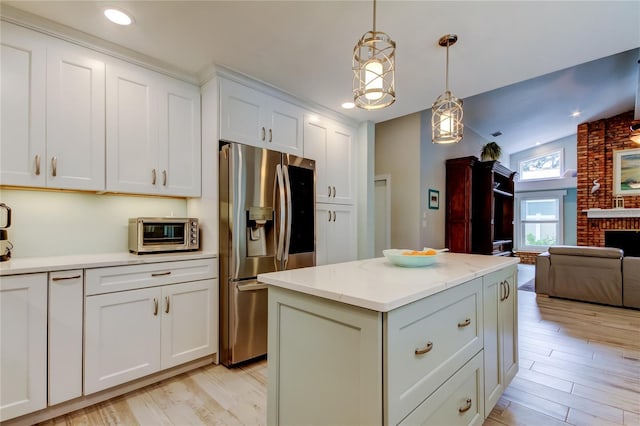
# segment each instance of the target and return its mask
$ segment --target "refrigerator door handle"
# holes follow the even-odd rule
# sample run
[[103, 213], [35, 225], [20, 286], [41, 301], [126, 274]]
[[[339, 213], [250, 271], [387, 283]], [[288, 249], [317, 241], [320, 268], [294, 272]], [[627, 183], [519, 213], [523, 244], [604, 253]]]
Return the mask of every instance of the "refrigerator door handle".
[[283, 167], [286, 195], [287, 212], [286, 217], [286, 227], [285, 246], [283, 256], [284, 263], [284, 267], [286, 270], [286, 265], [288, 261], [288, 257], [290, 245], [291, 236], [292, 218], [292, 200], [291, 187], [289, 175], [288, 168], [285, 164]]
[[285, 203], [285, 188], [282, 167], [279, 163], [276, 167], [276, 182], [278, 186], [279, 196], [279, 219], [278, 242], [277, 247], [276, 260], [279, 261], [283, 259], [284, 243], [285, 235], [284, 226], [286, 218]]

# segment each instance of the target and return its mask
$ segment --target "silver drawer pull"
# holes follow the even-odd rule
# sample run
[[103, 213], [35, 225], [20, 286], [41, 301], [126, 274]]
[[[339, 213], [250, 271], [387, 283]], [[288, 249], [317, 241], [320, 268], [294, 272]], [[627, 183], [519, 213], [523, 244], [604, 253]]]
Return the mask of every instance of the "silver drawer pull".
[[52, 281], [56, 281], [69, 280], [77, 279], [81, 278], [81, 275], [74, 275], [76, 276], [62, 277], [54, 277], [53, 276]]
[[36, 176], [39, 176], [40, 174], [40, 155], [35, 155], [35, 165], [36, 169], [35, 172]]
[[168, 271], [164, 272], [152, 273], [151, 276], [154, 277], [170, 275], [171, 273], [171, 271]]
[[155, 298], [153, 299], [154, 307], [153, 315], [156, 316], [158, 315], [158, 302], [157, 298]]
[[432, 350], [433, 346], [433, 343], [431, 342], [427, 342], [426, 346], [422, 348], [416, 348], [415, 351], [415, 355], [421, 355], [427, 353]]
[[261, 140], [264, 141], [265, 141], [266, 137], [266, 132], [265, 127], [262, 127], [261, 130]]
[[165, 313], [167, 313], [168, 314], [170, 310], [170, 300], [169, 296], [165, 296]]
[[458, 413], [463, 413], [469, 410], [472, 406], [472, 399], [467, 397], [465, 405], [463, 407], [459, 407], [458, 411], [460, 412]]
[[458, 323], [458, 327], [461, 328], [468, 326], [471, 324], [471, 319], [469, 318], [467, 318], [464, 322]]
[[52, 176], [55, 177], [57, 176], [57, 157], [55, 156], [53, 156], [51, 161], [52, 169]]
[[157, 176], [156, 173], [156, 169], [154, 169], [156, 168], [152, 169], [152, 185], [155, 185], [156, 183]]
[[273, 134], [272, 129], [269, 129], [269, 138], [268, 142], [270, 142], [270, 144], [273, 140]]

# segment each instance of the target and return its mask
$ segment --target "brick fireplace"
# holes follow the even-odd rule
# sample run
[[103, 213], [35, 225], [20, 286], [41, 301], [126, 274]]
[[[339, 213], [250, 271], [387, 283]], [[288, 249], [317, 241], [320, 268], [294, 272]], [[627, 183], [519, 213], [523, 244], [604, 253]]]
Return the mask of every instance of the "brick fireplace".
[[[605, 230], [640, 230], [640, 218], [587, 218], [587, 214], [582, 211], [590, 208], [613, 209], [613, 152], [617, 150], [640, 148], [640, 146], [629, 139], [630, 131], [630, 124], [639, 122], [633, 120], [633, 110], [607, 119], [580, 124], [577, 131], [577, 161], [578, 165], [577, 176], [577, 245], [605, 246]], [[624, 208], [640, 208], [640, 196], [624, 196]], [[591, 192], [594, 179], [599, 179], [600, 188], [596, 193]]]

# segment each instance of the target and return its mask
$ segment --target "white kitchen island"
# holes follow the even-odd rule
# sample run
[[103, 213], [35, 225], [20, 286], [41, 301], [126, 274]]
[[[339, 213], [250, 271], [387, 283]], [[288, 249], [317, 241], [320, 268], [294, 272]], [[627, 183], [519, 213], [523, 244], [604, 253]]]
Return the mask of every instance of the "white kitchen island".
[[445, 253], [440, 255], [436, 264], [420, 268], [400, 268], [381, 258], [264, 274], [257, 279], [269, 285], [268, 390], [268, 424], [340, 424], [441, 424], [452, 425], [481, 424], [517, 372], [517, 258]]

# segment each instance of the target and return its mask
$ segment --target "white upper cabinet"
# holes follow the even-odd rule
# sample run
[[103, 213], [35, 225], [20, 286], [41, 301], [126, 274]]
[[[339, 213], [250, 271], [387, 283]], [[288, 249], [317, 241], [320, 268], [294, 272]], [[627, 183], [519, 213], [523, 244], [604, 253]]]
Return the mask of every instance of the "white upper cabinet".
[[0, 87], [1, 92], [0, 137], [0, 185], [45, 186], [45, 175], [43, 167], [46, 153], [45, 148], [46, 44], [48, 38], [42, 35], [2, 21], [0, 43], [1, 76]]
[[239, 83], [223, 78], [219, 78], [220, 84], [220, 140], [243, 143], [248, 145], [262, 147], [291, 154], [302, 155], [302, 148], [303, 134], [302, 127], [304, 112], [302, 108], [281, 100]]
[[341, 125], [331, 120], [313, 115], [307, 115], [304, 121], [304, 157], [316, 160], [316, 202], [323, 203], [354, 204], [354, 184], [355, 169], [354, 158], [355, 130], [346, 126]]
[[56, 40], [50, 44], [47, 50], [47, 121], [46, 130], [47, 151], [45, 168], [48, 187], [58, 188], [102, 191], [105, 187], [105, 63], [98, 55], [87, 49], [81, 48], [69, 43]]
[[106, 113], [107, 119], [107, 191], [199, 197], [201, 192], [200, 133], [200, 93], [197, 87], [133, 65], [115, 62], [108, 64], [106, 73], [107, 89]]
[[2, 152], [0, 184], [86, 190], [104, 190], [105, 163], [104, 158], [104, 129], [105, 65], [100, 54], [8, 23], [3, 22], [2, 29], [1, 96], [2, 100], [1, 145]]

